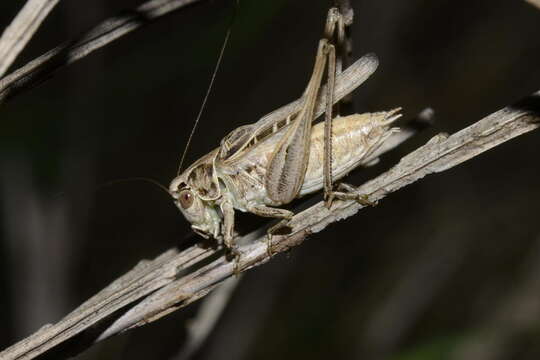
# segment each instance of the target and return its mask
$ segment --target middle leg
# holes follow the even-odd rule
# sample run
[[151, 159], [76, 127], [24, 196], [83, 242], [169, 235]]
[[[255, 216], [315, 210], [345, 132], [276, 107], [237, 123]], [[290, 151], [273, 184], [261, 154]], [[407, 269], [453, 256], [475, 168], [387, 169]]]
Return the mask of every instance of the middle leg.
[[255, 206], [251, 206], [248, 210], [254, 214], [263, 217], [269, 217], [283, 219], [276, 224], [270, 227], [267, 231], [266, 243], [267, 247], [267, 252], [268, 256], [272, 256], [271, 245], [272, 237], [278, 230], [286, 227], [288, 222], [294, 214], [293, 212], [288, 210], [270, 207], [262, 205], [257, 205]]

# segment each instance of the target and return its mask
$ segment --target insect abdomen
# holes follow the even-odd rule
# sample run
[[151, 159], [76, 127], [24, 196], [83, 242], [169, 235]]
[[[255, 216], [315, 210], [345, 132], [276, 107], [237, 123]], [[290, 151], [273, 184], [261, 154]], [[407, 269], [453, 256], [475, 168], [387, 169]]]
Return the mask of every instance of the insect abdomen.
[[[375, 159], [372, 155], [377, 154], [377, 150], [384, 141], [395, 129], [389, 129], [389, 125], [399, 117], [395, 111], [357, 114], [341, 117], [337, 117], [332, 120], [332, 153], [332, 173], [335, 180], [339, 179], [358, 166], [366, 165]], [[324, 123], [318, 123], [312, 128], [310, 152], [308, 166], [303, 185], [298, 197], [320, 190], [323, 186], [324, 138]]]

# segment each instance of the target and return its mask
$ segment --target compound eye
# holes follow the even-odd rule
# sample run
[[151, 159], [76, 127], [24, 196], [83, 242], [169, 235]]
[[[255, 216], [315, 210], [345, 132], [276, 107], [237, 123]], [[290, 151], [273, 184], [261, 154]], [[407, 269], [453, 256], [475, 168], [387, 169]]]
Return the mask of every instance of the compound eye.
[[184, 190], [180, 192], [179, 197], [179, 201], [183, 209], [188, 209], [193, 204], [194, 198], [193, 200], [193, 195], [190, 190]]

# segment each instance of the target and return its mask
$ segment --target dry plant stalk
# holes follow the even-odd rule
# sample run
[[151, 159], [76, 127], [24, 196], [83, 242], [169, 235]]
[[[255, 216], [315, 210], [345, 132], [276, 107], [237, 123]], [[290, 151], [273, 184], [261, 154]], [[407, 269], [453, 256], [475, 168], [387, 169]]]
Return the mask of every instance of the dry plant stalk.
[[33, 35], [50, 12], [60, 0], [28, 0], [24, 6], [9, 26], [4, 31], [0, 39], [0, 77], [2, 77], [15, 60], [18, 55], [24, 48]]
[[534, 6], [538, 8], [539, 10], [540, 8], [540, 0], [525, 0], [525, 1]]
[[[46, 326], [0, 353], [2, 359], [31, 359], [54, 348], [61, 351], [67, 340], [74, 340], [75, 344], [82, 334], [91, 334], [94, 343], [121, 332], [151, 322], [204, 296], [222, 282], [233, 275], [236, 270], [243, 271], [268, 261], [270, 257], [263, 239], [266, 235], [262, 229], [244, 237], [249, 244], [240, 248], [241, 256], [237, 268], [222, 256], [191, 273], [180, 275], [188, 268], [216, 254], [216, 250], [193, 246], [182, 251], [171, 249], [152, 261], [142, 261], [133, 269], [121, 277], [55, 324]], [[535, 93], [513, 106], [507, 107], [450, 136], [437, 135], [425, 145], [405, 157], [393, 168], [358, 188], [358, 194], [367, 194], [371, 200], [377, 201], [389, 194], [429, 174], [444, 171], [512, 138], [540, 127], [540, 93]], [[150, 0], [135, 9], [137, 16], [115, 17], [104, 21], [78, 40], [55, 48], [0, 81], [0, 103], [19, 92], [33, 86], [58, 68], [70, 64], [103, 46], [163, 15], [200, 0]], [[363, 207], [355, 201], [337, 201], [329, 210], [321, 202], [298, 214], [291, 221], [292, 234], [272, 237], [273, 256], [300, 244], [309, 234], [320, 231], [330, 224], [353, 215]], [[29, 39], [41, 21], [58, 1], [30, 0], [43, 5], [42, 12], [32, 13], [37, 23], [27, 27], [17, 27]], [[5, 46], [12, 59], [6, 58], [3, 66], [7, 68], [24, 45], [23, 41], [14, 46], [1, 38], [0, 47]], [[538, 0], [527, 0], [536, 5]], [[116, 319], [111, 323], [112, 314]]]
[[[192, 272], [182, 275], [185, 269], [213, 255], [217, 257], [217, 250], [205, 249], [195, 246], [180, 252], [176, 249], [171, 249], [152, 261], [143, 261], [134, 268], [54, 325], [47, 325], [32, 335], [0, 353], [0, 358], [7, 360], [18, 359], [31, 359], [55, 347], [57, 352], [63, 350], [61, 344], [71, 339], [70, 344], [77, 343], [78, 335], [91, 333], [94, 343], [127, 330], [152, 322], [201, 298], [226, 279], [235, 274], [235, 265], [242, 272], [269, 260], [264, 228], [244, 237], [248, 244], [240, 248], [241, 255], [238, 264], [228, 261], [222, 256]], [[450, 136], [441, 134], [434, 137], [426, 144], [403, 158], [399, 163], [386, 172], [359, 187], [356, 192], [368, 195], [374, 201], [381, 200], [389, 194], [430, 174], [447, 170], [504, 142], [540, 127], [540, 91], [513, 105], [503, 108], [468, 127]], [[301, 244], [308, 235], [322, 230], [328, 225], [356, 214], [363, 206], [354, 201], [336, 201], [329, 210], [321, 202], [294, 216], [290, 224], [292, 231], [289, 235], [273, 236], [271, 245], [274, 255]], [[113, 312], [115, 320], [110, 323]]]
[[149, 0], [135, 8], [104, 20], [77, 39], [69, 41], [54, 48], [1, 79], [0, 80], [0, 104], [24, 91], [32, 88], [50, 77], [54, 72], [79, 60], [102, 47], [152, 22], [161, 17], [186, 6], [194, 4], [202, 0]]

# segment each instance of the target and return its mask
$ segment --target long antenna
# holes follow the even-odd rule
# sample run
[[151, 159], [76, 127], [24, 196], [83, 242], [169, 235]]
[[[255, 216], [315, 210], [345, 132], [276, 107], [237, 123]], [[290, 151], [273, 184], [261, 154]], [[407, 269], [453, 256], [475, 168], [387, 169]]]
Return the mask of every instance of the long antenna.
[[131, 178], [119, 179], [113, 180], [103, 183], [96, 187], [96, 190], [100, 190], [107, 187], [115, 185], [120, 183], [133, 182], [137, 182], [137, 181], [149, 183], [154, 185], [163, 190], [170, 196], [169, 189], [158, 181], [154, 179], [146, 177], [133, 177]]
[[204, 98], [198, 114], [182, 155], [179, 166], [177, 172], [177, 176], [180, 174], [182, 167], [184, 161], [192, 139], [201, 117], [208, 99], [216, 77], [218, 71], [222, 61], [223, 56], [231, 34], [232, 26], [234, 22], [239, 4], [240, 0], [236, 0], [236, 4], [233, 15], [227, 31], [219, 54], [218, 59], [214, 68], [211, 79]]

